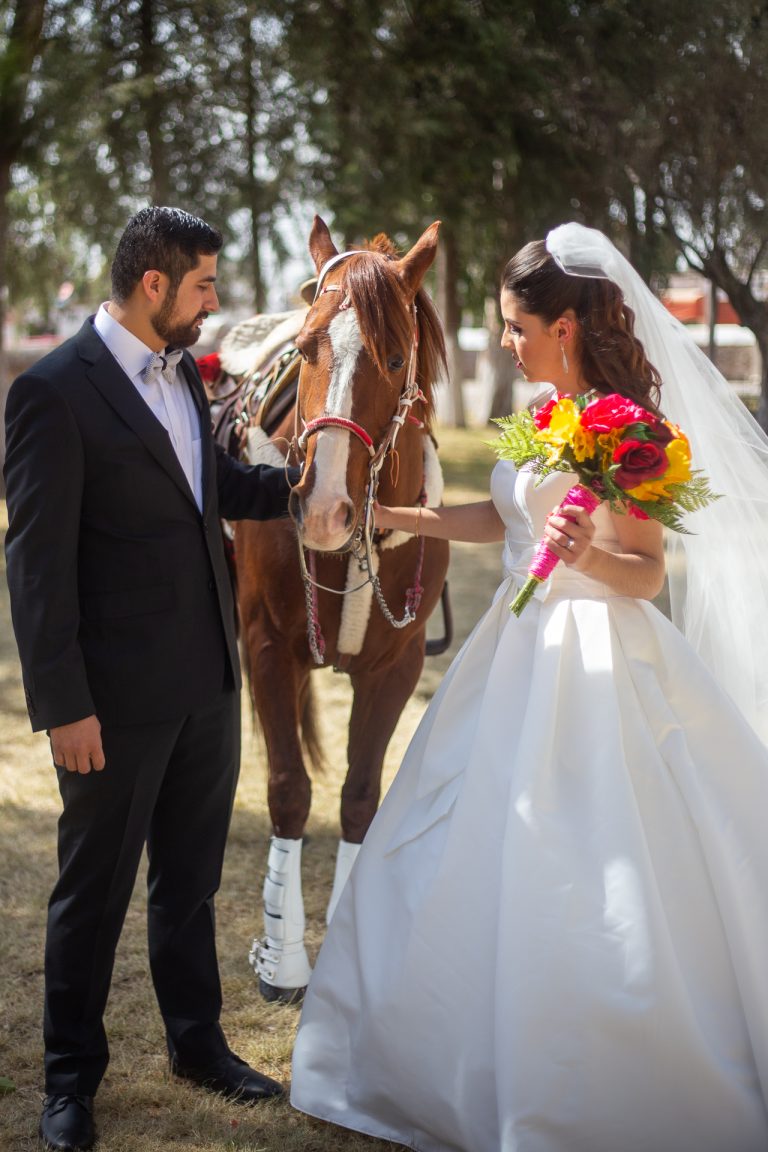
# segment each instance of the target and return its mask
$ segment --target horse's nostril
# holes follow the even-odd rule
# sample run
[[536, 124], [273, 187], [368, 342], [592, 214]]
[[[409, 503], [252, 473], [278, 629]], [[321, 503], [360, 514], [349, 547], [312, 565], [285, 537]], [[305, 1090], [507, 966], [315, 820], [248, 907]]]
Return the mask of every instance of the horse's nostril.
[[351, 530], [354, 524], [355, 518], [355, 511], [354, 506], [350, 502], [347, 506], [347, 510], [345, 526], [347, 530]]
[[301, 498], [294, 489], [289, 495], [288, 504], [289, 514], [297, 524], [301, 525], [303, 518], [303, 511]]

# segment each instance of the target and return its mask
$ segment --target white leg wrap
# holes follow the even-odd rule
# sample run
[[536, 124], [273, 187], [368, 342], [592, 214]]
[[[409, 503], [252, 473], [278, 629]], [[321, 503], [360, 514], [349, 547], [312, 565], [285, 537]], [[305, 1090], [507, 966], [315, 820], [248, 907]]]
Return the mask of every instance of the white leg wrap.
[[331, 895], [326, 914], [326, 923], [329, 924], [339, 899], [360, 849], [361, 845], [340, 840], [337, 853], [334, 881]]
[[304, 988], [308, 982], [311, 970], [304, 944], [305, 921], [301, 880], [301, 857], [302, 841], [272, 837], [263, 891], [264, 909], [264, 940], [255, 940], [249, 959], [255, 971], [264, 982], [277, 988], [286, 989]]

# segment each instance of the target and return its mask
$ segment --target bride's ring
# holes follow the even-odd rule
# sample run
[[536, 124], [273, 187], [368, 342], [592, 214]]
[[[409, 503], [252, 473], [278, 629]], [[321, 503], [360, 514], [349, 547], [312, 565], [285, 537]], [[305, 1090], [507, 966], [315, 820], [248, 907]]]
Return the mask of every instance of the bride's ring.
[[569, 538], [568, 542], [566, 546], [570, 551], [574, 548], [575, 542], [573, 538]]

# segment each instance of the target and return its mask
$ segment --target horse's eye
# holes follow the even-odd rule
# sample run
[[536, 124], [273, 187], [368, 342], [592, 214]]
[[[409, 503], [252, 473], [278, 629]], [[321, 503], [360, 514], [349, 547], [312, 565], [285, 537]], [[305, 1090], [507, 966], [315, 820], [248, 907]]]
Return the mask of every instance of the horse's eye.
[[405, 362], [402, 356], [396, 355], [389, 358], [387, 362], [388, 369], [393, 372], [400, 371], [403, 367]]
[[313, 363], [317, 355], [317, 337], [315, 333], [306, 329], [306, 326], [297, 336], [293, 342], [302, 359], [306, 363]]

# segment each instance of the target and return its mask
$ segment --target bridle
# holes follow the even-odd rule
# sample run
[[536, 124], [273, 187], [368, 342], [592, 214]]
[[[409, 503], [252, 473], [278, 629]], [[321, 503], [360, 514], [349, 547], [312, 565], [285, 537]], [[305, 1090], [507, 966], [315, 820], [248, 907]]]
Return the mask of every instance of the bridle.
[[[405, 382], [398, 399], [398, 405], [378, 446], [365, 428], [354, 420], [333, 414], [326, 414], [310, 421], [300, 420], [304, 428], [299, 432], [301, 388], [301, 372], [299, 377], [294, 434], [292, 446], [297, 456], [305, 458], [307, 442], [310, 436], [327, 427], [342, 428], [364, 444], [369, 454], [368, 479], [362, 520], [352, 540], [350, 550], [365, 578], [355, 587], [341, 590], [322, 585], [315, 578], [314, 553], [311, 549], [308, 567], [303, 544], [298, 540], [300, 563], [307, 605], [309, 645], [316, 664], [324, 663], [324, 645], [317, 615], [317, 589], [343, 596], [358, 591], [370, 583], [381, 611], [392, 627], [400, 629], [414, 621], [423, 592], [421, 578], [424, 550], [424, 537], [420, 538], [419, 560], [413, 583], [406, 593], [404, 613], [401, 619], [395, 618], [385, 601], [378, 576], [373, 566], [373, 508], [379, 483], [381, 470], [388, 455], [394, 451], [399, 432], [407, 420], [423, 426], [410, 412], [415, 402], [427, 400], [416, 381], [419, 329], [417, 308], [414, 300], [411, 306], [413, 331]], [[352, 250], [334, 256], [324, 264], [320, 271], [313, 304], [326, 292], [341, 291], [340, 284], [322, 285], [327, 273], [340, 262], [354, 255], [369, 254], [364, 250]], [[352, 306], [348, 293], [339, 306], [340, 312]]]

